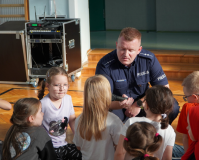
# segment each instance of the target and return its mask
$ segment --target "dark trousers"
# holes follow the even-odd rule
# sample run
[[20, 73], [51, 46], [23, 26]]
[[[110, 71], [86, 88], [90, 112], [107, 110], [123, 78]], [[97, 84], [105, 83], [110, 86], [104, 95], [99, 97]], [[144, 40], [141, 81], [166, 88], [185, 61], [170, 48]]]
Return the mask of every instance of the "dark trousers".
[[195, 155], [193, 152], [192, 155], [187, 159], [190, 160], [196, 160]]
[[178, 159], [176, 158], [181, 159], [182, 155], [183, 157], [184, 151], [184, 147], [181, 145], [174, 144], [173, 149], [172, 155], [173, 159], [175, 156], [175, 159]]
[[80, 151], [78, 150], [74, 144], [67, 144], [67, 145], [59, 147], [60, 148], [54, 148], [57, 156], [57, 160], [82, 160], [82, 155]]
[[175, 98], [174, 99], [174, 104], [172, 112], [169, 114], [169, 124], [171, 124], [175, 119], [178, 115], [179, 113], [179, 108], [180, 108], [179, 104]]

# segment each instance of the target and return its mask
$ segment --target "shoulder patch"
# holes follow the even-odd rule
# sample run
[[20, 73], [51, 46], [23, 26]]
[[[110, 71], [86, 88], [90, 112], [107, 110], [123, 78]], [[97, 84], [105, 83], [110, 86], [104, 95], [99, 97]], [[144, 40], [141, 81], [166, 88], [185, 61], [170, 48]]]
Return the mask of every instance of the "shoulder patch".
[[153, 59], [154, 57], [154, 55], [149, 52], [148, 53], [146, 52], [140, 52], [138, 55], [138, 56], [146, 58]]

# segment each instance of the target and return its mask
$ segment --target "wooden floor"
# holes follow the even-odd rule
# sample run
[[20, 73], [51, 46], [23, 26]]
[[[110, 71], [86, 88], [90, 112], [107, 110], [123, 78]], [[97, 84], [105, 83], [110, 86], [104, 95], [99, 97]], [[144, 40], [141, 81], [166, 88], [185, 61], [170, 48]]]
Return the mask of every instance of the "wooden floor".
[[[182, 84], [182, 80], [188, 74], [194, 70], [198, 70], [199, 53], [197, 52], [198, 57], [186, 55], [176, 50], [176, 61], [171, 58], [162, 58], [166, 56], [166, 54], [161, 52], [163, 56], [157, 55], [156, 56], [162, 65], [166, 63], [167, 67], [162, 69], [169, 71], [169, 67], [172, 70], [173, 79], [178, 75], [174, 73], [179, 71], [179, 67], [184, 68], [190, 72], [187, 72], [183, 71], [183, 74], [179, 75], [178, 80], [173, 80], [170, 76], [169, 79], [170, 89], [171, 89], [175, 97], [179, 103], [180, 107], [182, 107], [184, 103], [182, 96], [183, 96], [183, 92], [181, 84]], [[97, 62], [104, 54], [109, 52], [111, 50], [104, 50], [98, 49], [100, 50], [93, 50], [89, 55], [89, 59], [88, 64], [84, 64], [84, 68], [82, 71], [82, 76], [75, 80], [75, 82], [70, 81], [70, 87], [67, 94], [71, 95], [73, 103], [75, 110], [76, 116], [80, 115], [82, 111], [83, 101], [83, 92], [85, 80], [90, 76], [94, 75], [95, 70]], [[0, 84], [0, 99], [4, 99], [13, 104], [20, 98], [33, 97], [37, 98], [37, 95], [39, 87], [35, 88], [31, 85], [24, 85], [4, 84]], [[0, 140], [4, 140], [7, 131], [11, 125], [10, 121], [9, 121], [12, 114], [13, 110], [7, 111], [0, 109]], [[73, 135], [70, 129], [67, 129], [67, 141], [72, 142]], [[182, 135], [176, 131], [177, 136], [176, 137], [176, 144], [182, 144]], [[178, 116], [172, 124], [173, 128], [175, 129], [177, 124]], [[168, 52], [167, 54], [168, 57], [174, 57], [175, 53], [173, 50], [170, 56]], [[171, 67], [173, 66], [168, 63], [169, 62], [173, 64], [173, 62], [175, 67]], [[193, 61], [196, 63], [189, 63], [189, 61]], [[45, 94], [49, 93], [46, 89]], [[180, 60], [179, 55], [181, 55]], [[188, 59], [184, 58], [188, 57]], [[192, 67], [191, 69], [188, 67]]]

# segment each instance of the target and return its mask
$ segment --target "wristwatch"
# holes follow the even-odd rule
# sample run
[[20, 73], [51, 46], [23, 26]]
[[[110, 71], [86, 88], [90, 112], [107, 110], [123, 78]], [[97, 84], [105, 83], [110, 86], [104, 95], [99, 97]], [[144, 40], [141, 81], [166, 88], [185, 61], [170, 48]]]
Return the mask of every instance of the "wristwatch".
[[142, 104], [144, 103], [139, 99], [137, 102], [137, 105], [142, 109], [144, 109]]

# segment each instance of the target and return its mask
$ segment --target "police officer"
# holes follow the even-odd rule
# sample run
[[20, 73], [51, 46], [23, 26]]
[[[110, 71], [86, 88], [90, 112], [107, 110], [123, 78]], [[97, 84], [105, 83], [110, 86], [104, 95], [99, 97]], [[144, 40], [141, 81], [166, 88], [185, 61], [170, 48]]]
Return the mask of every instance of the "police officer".
[[[123, 122], [127, 117], [141, 116], [145, 115], [144, 111], [140, 109], [140, 99], [142, 102], [145, 92], [148, 88], [150, 83], [152, 86], [157, 85], [163, 85], [169, 87], [168, 81], [166, 76], [162, 69], [162, 68], [154, 54], [149, 51], [142, 49], [141, 42], [141, 33], [137, 29], [128, 27], [122, 30], [116, 43], [116, 48], [117, 49], [106, 55], [98, 62], [95, 74], [100, 74], [107, 75], [109, 81], [112, 89], [112, 93], [119, 96], [128, 97], [128, 99], [121, 102], [117, 101], [112, 101], [110, 108]], [[174, 108], [170, 115], [169, 114], [170, 124], [176, 118], [179, 112], [179, 107], [177, 101], [175, 100]]]

